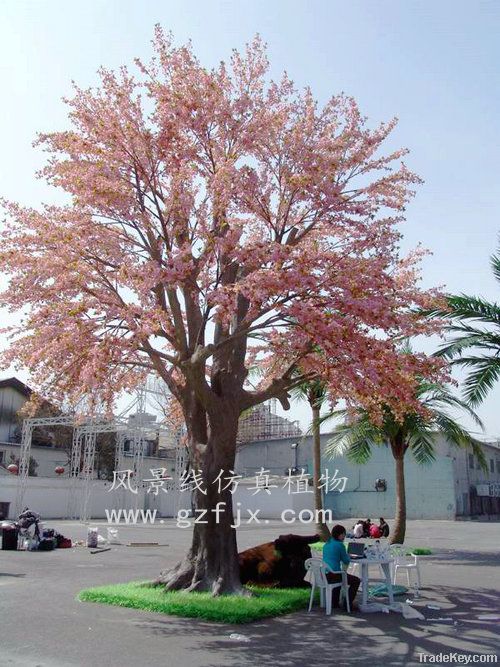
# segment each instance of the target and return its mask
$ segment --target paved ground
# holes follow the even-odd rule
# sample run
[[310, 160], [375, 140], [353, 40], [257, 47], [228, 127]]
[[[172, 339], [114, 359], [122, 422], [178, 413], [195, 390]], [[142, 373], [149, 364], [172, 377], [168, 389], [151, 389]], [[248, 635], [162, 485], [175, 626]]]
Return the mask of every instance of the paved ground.
[[[117, 546], [108, 552], [92, 555], [83, 547], [46, 553], [0, 551], [0, 667], [138, 666], [209, 667], [268, 665], [275, 667], [291, 667], [343, 665], [367, 665], [371, 667], [421, 664], [418, 653], [500, 654], [499, 621], [478, 621], [479, 614], [500, 614], [499, 523], [444, 522], [409, 522], [408, 545], [431, 546], [435, 552], [423, 562], [424, 591], [415, 605], [426, 617], [425, 621], [405, 620], [398, 614], [336, 614], [329, 618], [319, 609], [241, 626], [230, 626], [76, 601], [75, 596], [83, 588], [100, 584], [154, 578], [162, 568], [176, 562], [189, 544], [189, 531], [177, 528], [170, 520], [156, 527], [120, 527], [120, 541], [156, 541], [163, 546], [144, 548]], [[261, 527], [245, 526], [239, 529], [239, 545], [241, 549], [272, 539], [280, 533], [293, 532], [289, 528], [271, 522]], [[74, 539], [83, 538], [87, 529], [75, 522], [47, 522]], [[229, 635], [234, 632], [245, 635], [250, 641], [246, 643], [230, 640]], [[294, 532], [304, 534], [312, 532], [307, 526], [293, 527]], [[426, 608], [428, 603], [440, 605], [440, 611]]]

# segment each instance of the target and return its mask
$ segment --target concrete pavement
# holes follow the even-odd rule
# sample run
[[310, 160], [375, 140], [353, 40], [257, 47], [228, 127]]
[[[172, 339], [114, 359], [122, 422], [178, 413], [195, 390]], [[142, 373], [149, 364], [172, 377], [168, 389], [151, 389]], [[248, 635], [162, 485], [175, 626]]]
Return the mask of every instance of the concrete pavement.
[[[171, 519], [155, 526], [119, 526], [120, 541], [154, 541], [167, 546], [139, 547], [115, 546], [111, 551], [93, 555], [84, 547], [48, 552], [0, 552], [0, 667], [144, 666], [201, 667], [247, 666], [266, 663], [278, 667], [300, 667], [312, 663], [317, 667], [335, 665], [419, 665], [419, 653], [500, 654], [498, 621], [479, 621], [478, 616], [485, 614], [500, 614], [499, 523], [409, 521], [407, 545], [432, 547], [434, 554], [423, 559], [424, 590], [414, 606], [426, 616], [426, 621], [405, 620], [398, 614], [348, 615], [342, 612], [328, 617], [319, 609], [243, 625], [231, 626], [104, 605], [78, 602], [75, 595], [84, 588], [102, 584], [151, 579], [162, 569], [175, 563], [185, 551], [190, 541], [190, 530], [177, 528]], [[308, 526], [284, 526], [271, 521], [268, 525], [242, 526], [238, 532], [239, 549], [274, 539], [280, 533], [314, 533]], [[84, 539], [87, 527], [76, 523], [52, 521], [46, 523], [74, 539]], [[232, 641], [229, 637], [232, 632], [249, 638], [249, 642]], [[439, 605], [441, 610], [429, 610], [427, 604]]]

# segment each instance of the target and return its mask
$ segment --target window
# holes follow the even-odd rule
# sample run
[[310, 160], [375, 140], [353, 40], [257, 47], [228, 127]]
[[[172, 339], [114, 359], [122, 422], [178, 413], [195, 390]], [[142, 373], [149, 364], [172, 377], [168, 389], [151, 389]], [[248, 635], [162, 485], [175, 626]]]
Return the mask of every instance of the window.
[[497, 459], [496, 462], [496, 470], [499, 475], [500, 473], [500, 459]]
[[0, 451], [0, 463], [1, 465], [4, 461], [4, 456], [5, 452], [4, 451]]
[[469, 468], [472, 469], [474, 468], [474, 456], [473, 454], [469, 454]]
[[494, 473], [495, 469], [494, 459], [490, 459], [490, 472]]
[[462, 501], [463, 508], [463, 512], [462, 510], [463, 515], [466, 515], [470, 513], [469, 500], [469, 494], [465, 493], [462, 494], [463, 498], [463, 503]]

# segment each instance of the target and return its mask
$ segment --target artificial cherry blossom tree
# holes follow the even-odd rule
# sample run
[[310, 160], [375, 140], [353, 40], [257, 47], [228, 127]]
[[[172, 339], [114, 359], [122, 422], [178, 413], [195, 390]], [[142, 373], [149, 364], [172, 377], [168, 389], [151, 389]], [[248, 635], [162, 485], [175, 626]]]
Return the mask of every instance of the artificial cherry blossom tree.
[[[193, 470], [200, 470], [205, 489], [196, 493], [196, 507], [207, 510], [207, 523], [194, 526], [192, 545], [184, 560], [160, 578], [168, 588], [241, 593], [230, 487], [220, 491], [212, 482], [223, 469], [228, 476], [234, 467], [238, 420], [241, 412], [275, 396], [286, 409], [291, 389], [321, 376], [334, 399], [351, 396], [376, 418], [381, 405], [391, 405], [397, 415], [414, 402], [415, 375], [433, 375], [436, 363], [417, 355], [399, 354], [402, 338], [428, 332], [432, 325], [418, 316], [417, 309], [432, 307], [437, 295], [417, 288], [418, 253], [404, 260], [398, 256], [399, 225], [418, 178], [400, 162], [405, 151], [382, 153], [382, 146], [396, 121], [369, 129], [354, 100], [341, 94], [319, 107], [309, 90], [298, 92], [286, 75], [278, 82], [269, 81], [265, 50], [257, 38], [242, 55], [234, 51], [229, 64], [208, 71], [198, 62], [189, 45], [179, 48], [157, 27], [152, 61], [146, 65], [138, 61], [135, 78], [125, 67], [116, 73], [102, 69], [98, 89], [76, 89], [68, 103], [70, 129], [38, 137], [50, 157], [40, 176], [67, 193], [66, 205], [49, 205], [37, 210], [6, 202], [7, 218], [0, 251], [2, 269], [11, 276], [2, 304], [25, 313], [11, 333], [11, 346], [4, 360], [28, 367], [34, 384], [49, 397], [78, 399], [87, 394], [111, 404], [117, 393], [135, 386], [143, 374], [153, 372], [164, 380], [181, 409], [186, 424], [189, 455]], [[259, 363], [267, 369], [260, 386], [251, 388], [246, 380], [249, 369]], [[218, 502], [227, 503], [218, 523], [212, 510]]]

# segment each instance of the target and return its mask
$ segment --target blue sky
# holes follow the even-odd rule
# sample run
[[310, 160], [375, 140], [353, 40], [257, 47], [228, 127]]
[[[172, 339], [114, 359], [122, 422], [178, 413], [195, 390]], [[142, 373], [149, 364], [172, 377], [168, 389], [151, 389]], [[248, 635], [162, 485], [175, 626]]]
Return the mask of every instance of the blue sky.
[[[240, 48], [258, 32], [267, 41], [273, 76], [286, 70], [299, 87], [309, 85], [320, 102], [341, 91], [353, 95], [373, 124], [397, 116], [400, 122], [390, 143], [411, 149], [407, 164], [425, 180], [408, 210], [403, 247], [407, 249], [420, 242], [434, 253], [423, 264], [423, 285], [445, 285], [448, 291], [479, 294], [496, 301], [498, 289], [489, 269], [488, 258], [496, 248], [499, 228], [498, 209], [500, 113], [499, 106], [500, 3], [494, 1], [458, 2], [405, 1], [269, 0], [230, 1], [124, 0], [49, 1], [5, 0], [0, 4], [0, 147], [0, 195], [32, 205], [55, 198], [55, 194], [33, 175], [43, 162], [43, 154], [31, 145], [37, 131], [59, 129], [65, 125], [65, 109], [60, 97], [69, 94], [72, 79], [82, 86], [93, 85], [98, 66], [116, 67], [150, 55], [153, 26], [158, 22], [173, 32], [177, 43], [191, 39], [201, 61], [209, 67], [228, 57], [232, 48]], [[500, 436], [499, 388], [480, 409], [489, 436]], [[306, 408], [295, 407], [293, 417], [307, 424]]]

